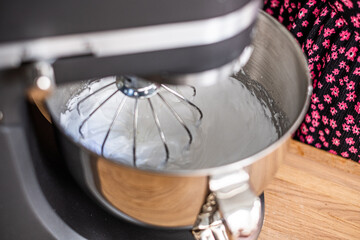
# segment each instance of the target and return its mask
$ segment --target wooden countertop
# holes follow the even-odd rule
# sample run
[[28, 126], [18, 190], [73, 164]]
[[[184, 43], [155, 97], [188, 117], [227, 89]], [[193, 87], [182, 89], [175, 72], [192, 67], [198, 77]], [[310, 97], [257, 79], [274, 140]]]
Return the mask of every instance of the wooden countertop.
[[260, 240], [297, 239], [312, 239], [360, 239], [360, 164], [354, 162], [301, 143], [295, 141], [291, 141], [288, 155], [285, 161], [280, 168], [275, 178], [265, 192], [265, 219], [263, 228], [259, 238]]

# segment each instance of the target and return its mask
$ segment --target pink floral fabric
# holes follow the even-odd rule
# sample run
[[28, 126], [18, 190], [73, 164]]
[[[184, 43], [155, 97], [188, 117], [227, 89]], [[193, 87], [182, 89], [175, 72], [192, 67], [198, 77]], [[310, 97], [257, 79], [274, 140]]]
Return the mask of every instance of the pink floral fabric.
[[311, 99], [310, 107], [300, 127], [293, 137], [302, 142], [355, 161], [360, 162], [360, 10], [360, 1], [342, 0], [329, 1], [323, 0], [306, 0], [302, 1], [278, 0], [264, 0], [264, 10], [274, 17], [288, 29], [297, 40], [308, 59], [308, 65], [314, 89]]

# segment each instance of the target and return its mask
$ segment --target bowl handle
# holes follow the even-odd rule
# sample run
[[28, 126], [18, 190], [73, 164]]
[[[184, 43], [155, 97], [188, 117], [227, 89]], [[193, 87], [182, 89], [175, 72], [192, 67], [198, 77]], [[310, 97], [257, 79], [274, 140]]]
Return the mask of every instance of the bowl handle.
[[246, 239], [260, 227], [259, 223], [261, 216], [261, 202], [259, 198], [252, 190], [249, 183], [249, 174], [243, 169], [229, 173], [210, 176], [210, 192], [193, 228], [193, 234], [196, 240], [214, 239], [219, 240], [231, 240]]

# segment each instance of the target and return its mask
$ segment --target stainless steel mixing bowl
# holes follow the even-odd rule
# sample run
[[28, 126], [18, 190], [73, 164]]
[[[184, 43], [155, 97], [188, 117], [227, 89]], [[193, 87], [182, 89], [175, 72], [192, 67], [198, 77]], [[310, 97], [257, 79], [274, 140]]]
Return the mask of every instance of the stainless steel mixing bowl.
[[133, 168], [108, 159], [103, 158], [79, 145], [62, 129], [59, 123], [60, 114], [64, 111], [67, 101], [79, 89], [79, 84], [70, 86], [59, 87], [47, 101], [49, 110], [56, 127], [60, 130], [59, 139], [69, 167], [77, 181], [85, 189], [105, 208], [114, 214], [135, 223], [161, 227], [176, 228], [194, 225], [210, 192], [215, 194], [218, 208], [221, 215], [226, 221], [226, 229], [234, 236], [246, 236], [256, 229], [258, 224], [260, 207], [258, 198], [273, 177], [285, 155], [288, 141], [301, 122], [307, 109], [312, 89], [306, 61], [304, 56], [297, 43], [283, 26], [263, 12], [258, 16], [257, 29], [253, 44], [255, 50], [243, 71], [252, 79], [264, 88], [280, 111], [286, 116], [287, 124], [280, 123], [281, 135], [278, 140], [264, 149], [260, 149], [256, 154], [233, 163], [213, 168], [177, 171], [149, 171]]

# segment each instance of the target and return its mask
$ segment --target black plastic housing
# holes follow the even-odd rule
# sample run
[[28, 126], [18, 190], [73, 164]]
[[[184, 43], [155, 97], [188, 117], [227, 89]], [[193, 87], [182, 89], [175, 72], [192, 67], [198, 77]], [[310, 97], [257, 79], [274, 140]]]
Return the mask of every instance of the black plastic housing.
[[205, 19], [224, 15], [242, 7], [251, 0], [150, 0], [41, 0], [34, 0], [30, 1], [18, 0], [0, 0], [0, 43], [26, 40], [45, 37], [119, 29], [161, 24]]

